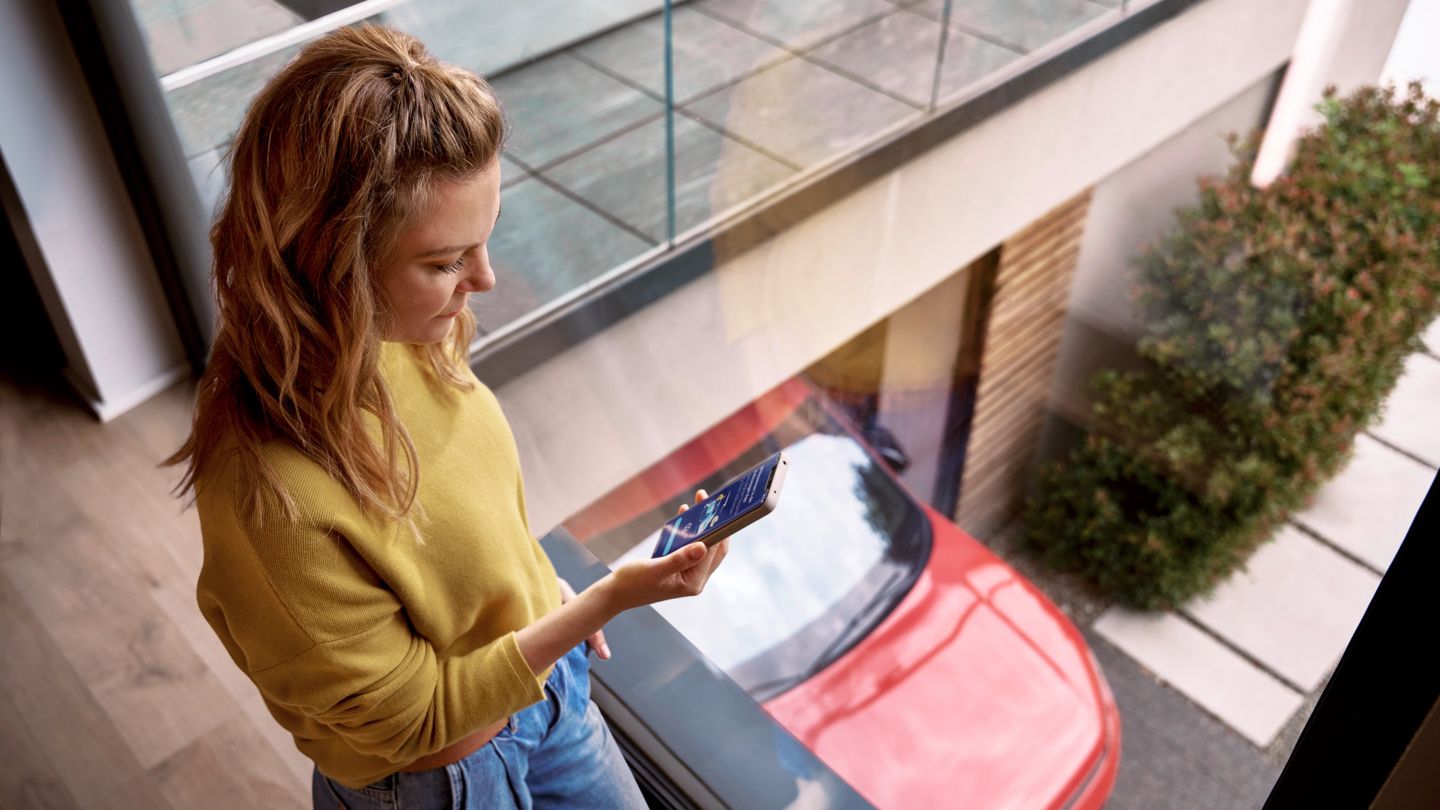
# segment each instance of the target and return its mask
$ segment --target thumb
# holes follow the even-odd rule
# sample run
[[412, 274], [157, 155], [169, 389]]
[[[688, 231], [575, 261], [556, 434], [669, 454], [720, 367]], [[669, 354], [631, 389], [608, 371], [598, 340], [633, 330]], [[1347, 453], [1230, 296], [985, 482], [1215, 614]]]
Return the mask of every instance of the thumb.
[[667, 568], [671, 571], [684, 571], [698, 563], [705, 557], [706, 547], [703, 542], [695, 541], [663, 558]]

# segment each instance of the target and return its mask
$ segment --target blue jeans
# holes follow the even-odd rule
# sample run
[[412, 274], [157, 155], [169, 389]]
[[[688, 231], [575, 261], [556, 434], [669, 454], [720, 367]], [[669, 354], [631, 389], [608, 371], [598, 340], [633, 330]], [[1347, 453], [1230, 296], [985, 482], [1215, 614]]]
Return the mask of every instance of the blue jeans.
[[478, 750], [458, 762], [434, 770], [393, 773], [359, 790], [345, 787], [315, 770], [312, 779], [312, 799], [316, 810], [391, 808], [426, 810], [485, 808], [532, 808], [616, 810], [644, 810], [646, 806], [637, 785], [596, 705], [590, 699], [588, 650], [583, 643], [568, 652], [557, 663], [543, 686], [547, 699], [512, 715], [508, 726]]

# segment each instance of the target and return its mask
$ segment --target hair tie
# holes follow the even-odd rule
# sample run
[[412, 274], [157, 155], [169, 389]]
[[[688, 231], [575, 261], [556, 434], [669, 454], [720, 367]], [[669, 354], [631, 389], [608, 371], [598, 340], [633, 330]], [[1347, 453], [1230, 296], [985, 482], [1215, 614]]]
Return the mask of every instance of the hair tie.
[[415, 70], [420, 67], [420, 63], [412, 59], [407, 58], [402, 62], [394, 67], [396, 68], [394, 75], [398, 78], [408, 83], [412, 80]]

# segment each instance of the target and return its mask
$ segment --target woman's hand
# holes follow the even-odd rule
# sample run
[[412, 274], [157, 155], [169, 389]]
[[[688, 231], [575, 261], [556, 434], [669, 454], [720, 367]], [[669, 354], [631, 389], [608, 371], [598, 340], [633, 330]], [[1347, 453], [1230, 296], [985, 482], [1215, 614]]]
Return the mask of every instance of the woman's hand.
[[[708, 549], [702, 543], [693, 543], [662, 558], [631, 562], [619, 567], [577, 595], [568, 584], [561, 581], [562, 606], [516, 632], [516, 643], [531, 672], [537, 673], [554, 663], [583, 640], [603, 658], [609, 658], [611, 654], [602, 632], [603, 625], [623, 610], [672, 598], [700, 593], [713, 570], [723, 559], [728, 548], [727, 539]], [[707, 497], [703, 489], [694, 494], [697, 501]], [[681, 513], [689, 507], [681, 505]]]
[[[703, 543], [694, 542], [661, 558], [629, 562], [615, 569], [603, 580], [618, 611], [684, 596], [693, 596], [701, 593], [710, 576], [728, 552], [728, 538], [707, 549]], [[695, 492], [697, 502], [708, 496], [703, 489]], [[689, 505], [681, 504], [679, 512], [687, 510]]]
[[[601, 660], [608, 660], [611, 656], [611, 652], [606, 642], [603, 630], [599, 630], [587, 638], [586, 643], [597, 655]], [[560, 588], [562, 605], [577, 597], [571, 585], [562, 578], [557, 578]]]

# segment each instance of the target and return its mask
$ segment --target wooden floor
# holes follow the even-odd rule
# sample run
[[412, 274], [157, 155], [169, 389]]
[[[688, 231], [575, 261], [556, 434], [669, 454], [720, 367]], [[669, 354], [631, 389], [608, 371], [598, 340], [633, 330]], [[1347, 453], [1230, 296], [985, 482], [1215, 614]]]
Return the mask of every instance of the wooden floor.
[[155, 466], [184, 440], [194, 388], [190, 382], [176, 386], [105, 426], [60, 387], [0, 377], [0, 808], [308, 808], [310, 763], [266, 711], [253, 686], [235, 666], [198, 611], [193, 593], [202, 558], [197, 516], [168, 494], [179, 472]]

